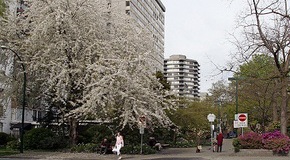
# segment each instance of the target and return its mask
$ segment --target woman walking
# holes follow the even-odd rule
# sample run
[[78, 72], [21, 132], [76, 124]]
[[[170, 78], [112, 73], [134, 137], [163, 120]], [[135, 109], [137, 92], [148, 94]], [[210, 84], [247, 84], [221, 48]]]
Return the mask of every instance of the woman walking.
[[116, 138], [116, 143], [114, 148], [113, 151], [117, 153], [116, 154], [119, 156], [118, 160], [122, 159], [120, 150], [122, 150], [120, 149], [124, 146], [124, 142], [123, 137], [120, 133], [121, 132], [118, 132]]

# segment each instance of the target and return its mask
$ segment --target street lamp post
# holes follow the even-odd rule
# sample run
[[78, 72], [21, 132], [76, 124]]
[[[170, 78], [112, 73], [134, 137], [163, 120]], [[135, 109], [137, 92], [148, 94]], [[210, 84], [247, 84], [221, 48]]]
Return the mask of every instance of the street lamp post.
[[210, 124], [210, 129], [211, 133], [210, 131], [211, 135], [211, 148], [214, 152], [213, 140], [214, 140], [213, 136], [214, 126], [212, 124], [214, 121], [216, 117], [214, 114], [208, 114], [207, 119], [209, 120]]
[[[235, 81], [236, 82], [235, 85], [235, 98], [236, 100], [235, 99], [236, 103], [235, 101], [236, 105], [236, 114], [238, 114], [238, 78], [233, 77], [229, 77], [228, 80], [231, 81]], [[237, 133], [237, 129], [235, 129], [236, 135]]]
[[26, 70], [22, 60], [19, 55], [15, 51], [10, 48], [6, 46], [1, 46], [1, 49], [5, 50], [3, 49], [9, 50], [14, 53], [21, 63], [21, 67], [22, 66], [24, 79], [23, 80], [23, 95], [22, 99], [23, 97], [22, 104], [22, 118], [20, 132], [20, 153], [23, 153], [23, 142], [24, 126], [24, 119], [25, 113], [24, 115], [25, 110], [26, 98]]
[[215, 101], [216, 105], [217, 103], [218, 109], [218, 132], [221, 132], [222, 130], [222, 122], [221, 113], [222, 101], [220, 100]]

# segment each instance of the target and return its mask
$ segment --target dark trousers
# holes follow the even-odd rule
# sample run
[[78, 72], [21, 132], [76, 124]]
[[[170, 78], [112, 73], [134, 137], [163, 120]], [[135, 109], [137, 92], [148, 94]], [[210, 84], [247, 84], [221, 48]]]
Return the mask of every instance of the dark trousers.
[[109, 149], [105, 146], [101, 146], [101, 149], [100, 154], [106, 154], [107, 153], [107, 149]]
[[217, 145], [217, 152], [221, 152], [222, 150], [222, 145]]

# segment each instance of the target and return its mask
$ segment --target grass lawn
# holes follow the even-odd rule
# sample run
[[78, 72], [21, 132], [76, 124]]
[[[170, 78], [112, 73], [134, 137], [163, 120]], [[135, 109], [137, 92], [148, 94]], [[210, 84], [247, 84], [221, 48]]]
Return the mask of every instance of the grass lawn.
[[6, 147], [0, 147], [0, 157], [3, 156], [17, 154], [19, 153], [19, 151], [10, 149], [6, 149]]

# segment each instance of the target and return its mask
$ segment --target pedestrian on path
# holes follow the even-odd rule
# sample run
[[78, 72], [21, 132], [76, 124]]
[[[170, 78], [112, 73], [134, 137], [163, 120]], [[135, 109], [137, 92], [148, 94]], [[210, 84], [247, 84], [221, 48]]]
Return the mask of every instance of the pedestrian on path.
[[120, 150], [121, 150], [122, 147], [124, 147], [124, 142], [123, 137], [120, 132], [118, 132], [116, 137], [116, 141], [115, 146], [112, 151], [115, 152], [117, 152], [115, 153], [119, 156], [118, 160], [122, 159]]
[[222, 132], [220, 132], [216, 139], [217, 139], [217, 152], [222, 152], [223, 138], [224, 138]]

